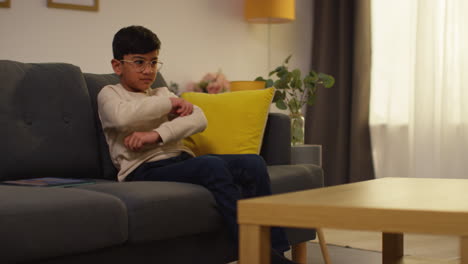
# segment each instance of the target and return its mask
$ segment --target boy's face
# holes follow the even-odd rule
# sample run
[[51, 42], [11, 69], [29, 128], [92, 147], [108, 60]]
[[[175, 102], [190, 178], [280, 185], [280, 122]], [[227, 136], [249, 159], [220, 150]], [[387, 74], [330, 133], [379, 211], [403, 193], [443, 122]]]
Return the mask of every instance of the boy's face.
[[131, 92], [144, 92], [151, 87], [151, 84], [155, 81], [157, 73], [157, 68], [151, 67], [150, 63], [158, 60], [159, 50], [155, 50], [145, 54], [130, 54], [124, 55], [123, 60], [119, 60], [113, 59], [111, 62], [115, 73], [120, 76], [120, 81], [125, 89]]

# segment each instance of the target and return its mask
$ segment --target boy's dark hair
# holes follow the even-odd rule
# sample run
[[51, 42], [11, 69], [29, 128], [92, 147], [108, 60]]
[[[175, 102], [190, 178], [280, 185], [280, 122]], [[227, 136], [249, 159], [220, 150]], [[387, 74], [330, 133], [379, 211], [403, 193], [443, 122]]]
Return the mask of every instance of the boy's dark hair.
[[113, 43], [112, 43], [114, 59], [122, 60], [124, 55], [131, 54], [144, 54], [156, 50], [160, 50], [161, 43], [157, 35], [150, 30], [144, 27], [140, 26], [131, 26], [120, 29], [114, 36]]

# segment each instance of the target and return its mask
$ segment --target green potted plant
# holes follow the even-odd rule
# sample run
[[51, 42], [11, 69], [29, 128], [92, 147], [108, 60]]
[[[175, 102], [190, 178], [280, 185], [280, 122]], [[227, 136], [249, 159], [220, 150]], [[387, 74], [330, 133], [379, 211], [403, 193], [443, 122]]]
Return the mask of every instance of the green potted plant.
[[270, 79], [265, 79], [262, 77], [257, 77], [255, 81], [265, 81], [265, 87], [275, 87], [276, 91], [273, 100], [277, 108], [284, 110], [289, 109], [291, 121], [291, 144], [294, 145], [304, 144], [304, 118], [301, 109], [306, 103], [311, 106], [315, 103], [317, 95], [316, 96], [317, 89], [322, 87], [327, 88], [331, 88], [335, 82], [334, 78], [330, 75], [323, 73], [318, 73], [312, 70], [303, 78], [299, 69], [289, 70], [288, 65], [291, 55], [285, 59], [283, 64], [269, 73], [269, 77], [276, 76], [276, 80]]

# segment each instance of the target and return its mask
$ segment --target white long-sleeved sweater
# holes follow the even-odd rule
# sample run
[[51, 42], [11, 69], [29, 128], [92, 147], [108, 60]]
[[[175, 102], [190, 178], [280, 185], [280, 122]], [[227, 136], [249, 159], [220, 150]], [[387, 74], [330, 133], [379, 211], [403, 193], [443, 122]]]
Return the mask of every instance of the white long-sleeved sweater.
[[[108, 85], [103, 88], [98, 95], [98, 110], [104, 133], [108, 144], [111, 157], [114, 164], [119, 171], [118, 176], [118, 181], [124, 181], [127, 175], [144, 162], [155, 161], [177, 156], [182, 152], [186, 152], [192, 155], [195, 155], [180, 141], [184, 138], [204, 130], [207, 125], [207, 120], [202, 110], [198, 107], [194, 106], [193, 113], [190, 115], [169, 120], [169, 114], [171, 110], [171, 104], [170, 97], [178, 97], [165, 87], [149, 90], [145, 93], [128, 92], [120, 83], [116, 85]], [[124, 138], [132, 133], [137, 131], [139, 132], [150, 131], [157, 131], [161, 137], [162, 143], [148, 144], [138, 151], [132, 151], [126, 148], [124, 144]]]

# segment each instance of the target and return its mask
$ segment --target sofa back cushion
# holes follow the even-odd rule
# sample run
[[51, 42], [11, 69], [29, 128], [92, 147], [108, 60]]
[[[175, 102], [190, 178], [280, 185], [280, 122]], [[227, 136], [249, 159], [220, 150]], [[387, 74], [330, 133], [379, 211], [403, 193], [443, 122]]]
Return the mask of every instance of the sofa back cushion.
[[96, 178], [100, 172], [95, 124], [88, 92], [83, 76], [79, 68], [70, 64], [58, 63], [23, 63], [4, 60], [0, 60], [0, 132], [2, 144], [0, 155], [1, 164], [0, 169], [0, 180], [42, 177]]
[[[113, 164], [111, 160], [107, 143], [105, 137], [103, 133], [102, 126], [98, 115], [97, 96], [101, 89], [105, 86], [111, 84], [115, 84], [119, 83], [119, 77], [115, 74], [102, 74], [84, 73], [84, 77], [88, 88], [91, 100], [92, 107], [95, 120], [95, 124], [97, 128], [97, 136], [99, 144], [99, 150], [100, 162], [102, 166], [101, 177], [107, 179], [117, 180], [117, 171]], [[162, 87], [168, 87], [162, 75], [158, 72], [156, 80], [152, 86], [153, 88]]]
[[261, 150], [260, 154], [268, 165], [286, 165], [291, 164], [291, 134], [290, 126], [291, 122], [289, 116], [285, 114], [281, 113], [269, 113], [268, 120], [266, 126]]

